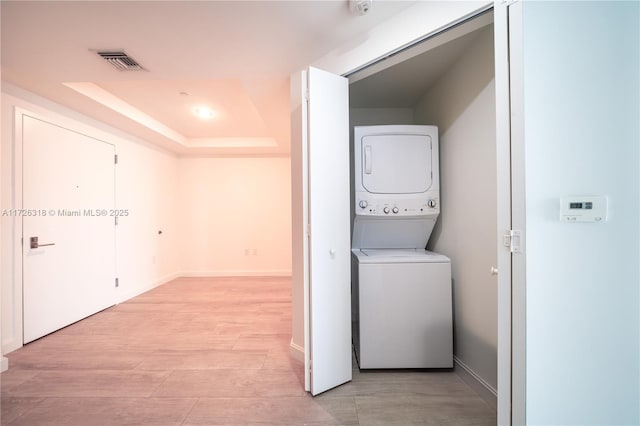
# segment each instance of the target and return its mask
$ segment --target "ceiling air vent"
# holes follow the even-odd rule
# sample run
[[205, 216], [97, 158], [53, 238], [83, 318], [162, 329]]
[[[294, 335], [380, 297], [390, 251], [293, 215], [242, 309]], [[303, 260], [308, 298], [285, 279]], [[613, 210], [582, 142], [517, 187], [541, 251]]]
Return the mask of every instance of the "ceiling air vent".
[[123, 51], [96, 51], [96, 53], [109, 63], [116, 68], [121, 71], [132, 71], [145, 70], [135, 59], [128, 55]]

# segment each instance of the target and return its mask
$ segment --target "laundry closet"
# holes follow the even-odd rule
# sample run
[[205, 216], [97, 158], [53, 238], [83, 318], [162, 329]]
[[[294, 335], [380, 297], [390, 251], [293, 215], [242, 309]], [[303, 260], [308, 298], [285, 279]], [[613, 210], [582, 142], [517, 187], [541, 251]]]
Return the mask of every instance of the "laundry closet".
[[[497, 388], [497, 286], [496, 155], [493, 15], [489, 12], [435, 36], [349, 76], [349, 115], [351, 170], [351, 189], [356, 179], [353, 158], [362, 154], [354, 151], [354, 128], [359, 126], [404, 125], [437, 126], [439, 144], [439, 215], [425, 249], [444, 255], [450, 259], [453, 303], [453, 351], [456, 367], [473, 377], [493, 394]], [[351, 195], [351, 223], [353, 228], [357, 200], [352, 188]], [[354, 321], [358, 321], [359, 312], [353, 310]]]

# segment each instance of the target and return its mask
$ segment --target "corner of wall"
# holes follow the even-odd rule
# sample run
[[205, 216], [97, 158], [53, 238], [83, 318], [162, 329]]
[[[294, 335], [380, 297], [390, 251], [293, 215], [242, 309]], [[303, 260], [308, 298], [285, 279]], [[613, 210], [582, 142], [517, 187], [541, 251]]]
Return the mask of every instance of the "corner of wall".
[[486, 402], [493, 410], [497, 412], [497, 390], [485, 381], [463, 362], [461, 360], [454, 356], [454, 372]]
[[291, 357], [301, 362], [304, 362], [304, 348], [295, 343], [294, 344], [293, 338], [290, 343], [290, 353]]

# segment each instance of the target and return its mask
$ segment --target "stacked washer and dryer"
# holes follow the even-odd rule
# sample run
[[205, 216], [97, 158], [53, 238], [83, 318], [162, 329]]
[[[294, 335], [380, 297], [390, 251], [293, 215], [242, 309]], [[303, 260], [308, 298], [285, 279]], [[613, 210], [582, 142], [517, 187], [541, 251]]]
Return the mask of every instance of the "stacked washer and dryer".
[[440, 212], [438, 145], [438, 131], [436, 126], [391, 125], [387, 126], [358, 126], [354, 128], [354, 180], [355, 210], [352, 241], [352, 285], [353, 341], [360, 369], [410, 368], [453, 368], [452, 303], [451, 272], [450, 260], [446, 256], [425, 250], [428, 241]]

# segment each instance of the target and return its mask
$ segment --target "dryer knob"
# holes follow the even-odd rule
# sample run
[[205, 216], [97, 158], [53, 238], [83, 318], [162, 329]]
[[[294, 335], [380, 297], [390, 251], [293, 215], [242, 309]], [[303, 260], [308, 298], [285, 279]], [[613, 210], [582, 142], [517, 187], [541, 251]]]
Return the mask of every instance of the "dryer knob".
[[430, 199], [427, 204], [431, 208], [435, 208], [437, 204], [436, 205], [436, 200], [432, 199]]
[[383, 210], [384, 213], [387, 214], [391, 211], [390, 210], [389, 207], [387, 207], [385, 206]]
[[394, 207], [392, 210], [394, 214], [397, 214], [399, 211], [398, 207]]
[[368, 205], [367, 201], [365, 200], [361, 200], [359, 203], [359, 207], [363, 209], [367, 207]]

